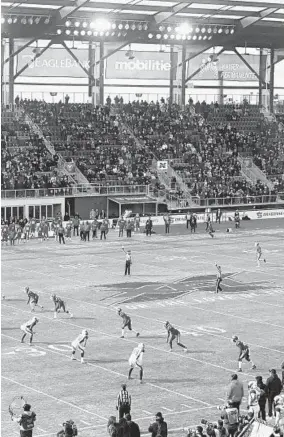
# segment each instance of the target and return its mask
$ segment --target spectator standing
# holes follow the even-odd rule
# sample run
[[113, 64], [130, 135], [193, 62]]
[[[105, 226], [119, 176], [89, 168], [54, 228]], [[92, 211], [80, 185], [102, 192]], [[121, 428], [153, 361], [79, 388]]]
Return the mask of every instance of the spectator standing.
[[93, 220], [91, 225], [92, 235], [92, 239], [93, 239], [97, 238], [97, 234], [98, 222], [96, 218], [93, 219], [95, 220]]
[[146, 222], [145, 226], [146, 232], [146, 236], [150, 235], [151, 236], [153, 224], [150, 215]]
[[244, 395], [244, 390], [242, 382], [241, 383], [238, 379], [238, 375], [234, 373], [231, 377], [231, 381], [227, 392], [227, 399], [230, 404], [232, 408], [237, 408], [238, 412], [239, 411], [241, 402]]
[[85, 225], [85, 232], [86, 240], [90, 241], [90, 234], [91, 226], [89, 222], [87, 221]]
[[26, 403], [23, 407], [24, 412], [18, 417], [12, 416], [12, 420], [16, 422], [20, 425], [20, 437], [32, 437], [33, 433], [34, 423], [36, 419], [36, 414], [32, 411], [31, 410], [31, 405]]
[[221, 216], [222, 214], [220, 208], [219, 208], [216, 213], [216, 223], [219, 223], [220, 225]]
[[120, 419], [130, 412], [131, 408], [131, 397], [126, 389], [126, 384], [122, 384], [121, 389], [118, 395], [117, 400], [117, 408], [119, 415], [119, 419]]
[[65, 230], [62, 224], [63, 223], [60, 223], [58, 229], [58, 233], [59, 241], [60, 245], [62, 241], [63, 243], [64, 245], [65, 243], [65, 238], [64, 240]]
[[272, 418], [272, 411], [274, 398], [281, 393], [282, 388], [282, 384], [280, 379], [277, 374], [275, 369], [271, 369], [270, 372], [270, 377], [267, 379], [266, 384], [267, 389], [268, 405], [268, 416]]
[[224, 426], [226, 427], [228, 434], [230, 437], [234, 437], [238, 429], [239, 423], [238, 415], [239, 413], [238, 408], [237, 408], [233, 406], [234, 402], [228, 402], [228, 404], [223, 410], [221, 416], [221, 418], [224, 422]]
[[126, 223], [126, 230], [127, 238], [131, 238], [131, 234], [133, 227], [133, 225], [131, 219], [128, 219]]
[[164, 215], [163, 220], [164, 218], [165, 228], [165, 233], [168, 234], [169, 234], [170, 230], [171, 218], [168, 213]]
[[100, 229], [101, 233], [100, 238], [102, 241], [102, 238], [106, 239], [106, 234], [108, 230], [108, 220], [106, 219], [104, 219], [101, 224]]
[[164, 419], [161, 412], [158, 412], [156, 415], [156, 421], [152, 424], [149, 426], [148, 431], [151, 433], [152, 437], [167, 437], [168, 433], [167, 427], [167, 423]]
[[116, 417], [114, 416], [110, 416], [109, 421], [108, 419], [107, 430], [110, 437], [118, 437], [118, 423], [116, 421]]
[[262, 376], [257, 376], [256, 379], [257, 384], [257, 388], [259, 392], [258, 405], [259, 403], [259, 417], [263, 420], [265, 421], [266, 419], [266, 411], [265, 409], [267, 397], [266, 392], [266, 385], [263, 383]]
[[81, 241], [86, 241], [86, 238], [85, 225], [83, 221], [81, 222], [80, 223], [80, 237]]
[[77, 234], [78, 237], [79, 235], [79, 227], [80, 221], [78, 213], [75, 213], [75, 217], [74, 215], [72, 222], [73, 226], [73, 236], [75, 236], [75, 230]]
[[186, 228], [188, 229], [190, 222], [191, 215], [190, 212], [187, 212], [185, 217], [186, 221]]
[[119, 219], [117, 225], [118, 223], [119, 233], [119, 237], [123, 237], [123, 233], [126, 223], [122, 215]]
[[225, 427], [224, 428], [224, 424], [223, 420], [219, 419], [217, 423], [217, 427], [215, 431], [217, 436], [218, 437], [226, 437], [227, 435], [227, 431]]
[[125, 275], [130, 275], [130, 270], [132, 263], [131, 250], [125, 251], [124, 247], [122, 247], [122, 249], [126, 255], [125, 260]]
[[131, 415], [126, 413], [125, 418], [127, 421], [128, 425], [130, 429], [130, 437], [140, 437], [140, 429], [137, 423], [133, 421], [132, 422]]

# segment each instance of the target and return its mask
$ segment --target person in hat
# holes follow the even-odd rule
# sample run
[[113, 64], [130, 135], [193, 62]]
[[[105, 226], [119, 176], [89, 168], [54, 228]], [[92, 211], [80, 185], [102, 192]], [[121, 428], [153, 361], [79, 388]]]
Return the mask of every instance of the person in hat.
[[282, 383], [280, 379], [277, 374], [275, 369], [271, 369], [270, 372], [270, 377], [267, 379], [266, 384], [267, 389], [268, 405], [268, 417], [272, 417], [273, 404], [275, 396], [279, 395], [281, 393], [282, 387]]
[[167, 424], [164, 419], [161, 412], [156, 413], [155, 422], [150, 425], [148, 429], [152, 436], [153, 437], [161, 436], [162, 437], [167, 437], [168, 433]]
[[256, 381], [257, 387], [259, 394], [258, 400], [259, 408], [259, 418], [260, 418], [265, 421], [266, 419], [266, 408], [265, 410], [267, 398], [266, 391], [267, 391], [266, 386], [263, 382], [262, 377], [263, 376], [256, 376]]
[[122, 384], [121, 389], [118, 395], [117, 400], [117, 404], [116, 409], [118, 410], [119, 414], [119, 419], [120, 419], [130, 412], [131, 408], [131, 397], [126, 389], [126, 384]]
[[36, 414], [32, 411], [31, 410], [31, 405], [26, 403], [23, 406], [23, 412], [20, 416], [16, 417], [17, 416], [12, 416], [12, 420], [16, 422], [20, 425], [20, 437], [32, 437], [33, 433], [34, 423], [36, 419]]

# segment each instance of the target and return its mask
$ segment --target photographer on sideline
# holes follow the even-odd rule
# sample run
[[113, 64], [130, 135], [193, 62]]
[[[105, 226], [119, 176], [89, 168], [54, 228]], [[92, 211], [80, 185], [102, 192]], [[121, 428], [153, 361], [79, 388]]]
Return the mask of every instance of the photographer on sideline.
[[62, 424], [63, 428], [63, 430], [62, 430], [57, 433], [57, 437], [73, 437], [78, 435], [78, 432], [77, 427], [74, 422], [75, 421], [69, 420]]
[[20, 437], [32, 437], [33, 433], [34, 423], [36, 419], [36, 414], [32, 411], [31, 410], [31, 405], [29, 404], [24, 404], [23, 408], [24, 412], [18, 417], [12, 416], [12, 420], [16, 422], [20, 425]]
[[233, 402], [229, 401], [227, 405], [222, 409], [222, 407], [220, 408], [222, 412], [221, 414], [221, 418], [223, 421], [224, 425], [228, 432], [228, 436], [234, 437], [238, 429], [239, 423], [239, 417], [238, 408], [233, 405]]

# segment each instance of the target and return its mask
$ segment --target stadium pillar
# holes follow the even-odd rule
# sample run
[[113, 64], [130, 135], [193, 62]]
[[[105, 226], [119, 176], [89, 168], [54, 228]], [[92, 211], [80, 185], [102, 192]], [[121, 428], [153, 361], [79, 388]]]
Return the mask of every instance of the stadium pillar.
[[269, 98], [270, 104], [270, 112], [273, 113], [274, 113], [274, 72], [275, 68], [274, 59], [275, 53], [274, 48], [271, 48], [270, 53], [270, 85], [269, 92], [270, 100]]
[[169, 100], [169, 104], [171, 105], [173, 104], [173, 100], [174, 82], [174, 77], [176, 69], [174, 67], [174, 48], [172, 45], [170, 48], [170, 62], [171, 66], [170, 73], [170, 81]]
[[95, 54], [95, 50], [94, 50], [92, 41], [89, 42], [88, 50], [89, 70], [88, 89], [88, 97], [91, 97], [92, 101], [92, 104], [94, 104], [94, 97], [93, 86], [95, 86], [95, 93], [96, 91], [96, 84], [93, 83], [93, 81], [92, 77], [94, 77], [94, 70]]
[[186, 83], [186, 69], [187, 63], [185, 62], [186, 56], [186, 47], [184, 44], [182, 47], [182, 68], [181, 87], [181, 105], [183, 109], [185, 107], [185, 103]]
[[6, 86], [4, 82], [5, 82], [4, 71], [4, 65], [5, 47], [5, 40], [4, 37], [1, 41], [1, 101], [3, 105], [5, 102], [5, 86]]
[[10, 37], [9, 40], [9, 104], [12, 105], [14, 104], [14, 56], [12, 56], [14, 52], [14, 39]]
[[259, 107], [263, 106], [262, 105], [263, 95], [263, 82], [265, 81], [266, 65], [266, 58], [267, 57], [263, 56], [263, 48], [260, 48], [259, 61]]
[[99, 74], [99, 91], [100, 101], [100, 105], [103, 105], [104, 103], [104, 58], [104, 43], [102, 40], [100, 43], [100, 55]]
[[225, 104], [224, 103], [224, 82], [223, 78], [222, 71], [218, 71], [218, 87], [219, 85], [218, 102], [221, 105]]

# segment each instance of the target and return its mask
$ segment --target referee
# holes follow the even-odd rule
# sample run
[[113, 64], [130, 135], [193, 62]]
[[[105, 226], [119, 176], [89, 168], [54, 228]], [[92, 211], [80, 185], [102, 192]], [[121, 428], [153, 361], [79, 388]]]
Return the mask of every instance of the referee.
[[119, 419], [123, 418], [124, 416], [125, 415], [130, 413], [131, 407], [131, 397], [126, 389], [126, 384], [122, 384], [121, 388], [122, 388], [118, 395], [117, 400], [117, 407], [116, 407], [119, 413]]

